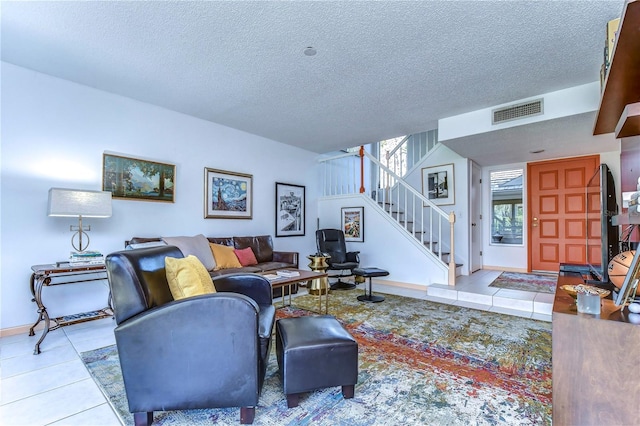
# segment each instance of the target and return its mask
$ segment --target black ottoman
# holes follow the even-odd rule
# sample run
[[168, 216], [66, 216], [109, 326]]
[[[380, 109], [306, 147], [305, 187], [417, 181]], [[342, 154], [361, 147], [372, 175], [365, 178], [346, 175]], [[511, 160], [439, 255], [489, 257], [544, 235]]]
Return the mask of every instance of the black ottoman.
[[373, 267], [367, 268], [356, 268], [352, 271], [354, 275], [366, 278], [369, 278], [369, 290], [368, 294], [365, 286], [365, 294], [357, 297], [359, 301], [369, 302], [373, 302], [375, 303], [384, 301], [386, 299], [382, 296], [378, 296], [372, 295], [372, 286], [371, 277], [389, 276], [389, 272], [385, 270]]
[[342, 325], [332, 316], [309, 316], [303, 317], [281, 319], [276, 321], [276, 348], [277, 360], [289, 408], [296, 407], [299, 401], [299, 394], [321, 388], [338, 386], [342, 386], [342, 393], [345, 399], [353, 398], [358, 375], [358, 346], [356, 341]]

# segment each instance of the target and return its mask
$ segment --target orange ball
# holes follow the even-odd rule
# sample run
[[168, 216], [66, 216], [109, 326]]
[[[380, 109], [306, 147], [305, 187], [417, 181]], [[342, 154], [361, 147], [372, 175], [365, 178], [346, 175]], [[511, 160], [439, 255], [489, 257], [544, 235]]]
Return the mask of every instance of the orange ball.
[[[623, 252], [617, 255], [609, 262], [608, 269], [608, 273], [609, 279], [618, 289], [622, 287], [623, 284], [635, 254], [634, 250]], [[636, 290], [636, 295], [640, 295], [640, 288]]]

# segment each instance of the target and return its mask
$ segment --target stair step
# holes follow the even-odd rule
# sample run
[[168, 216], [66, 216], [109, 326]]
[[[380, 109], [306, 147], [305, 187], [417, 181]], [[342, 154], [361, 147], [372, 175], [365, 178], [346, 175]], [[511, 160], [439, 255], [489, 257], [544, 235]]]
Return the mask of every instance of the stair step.
[[396, 205], [395, 203], [385, 202], [384, 203], [379, 201], [378, 200], [378, 205], [388, 211], [392, 208], [390, 207], [395, 207]]
[[[377, 204], [398, 221], [398, 223], [404, 227], [407, 231], [413, 235], [416, 239], [421, 240], [420, 235], [429, 233], [426, 231], [422, 231], [412, 230], [414, 222], [407, 220], [406, 222], [402, 220], [399, 216], [406, 214], [399, 209], [395, 210], [393, 209], [394, 203], [388, 202], [377, 201]], [[443, 258], [451, 255], [449, 252], [445, 252], [439, 253], [434, 249], [438, 242], [436, 241], [422, 241], [426, 248], [431, 248], [433, 253], [437, 256]], [[456, 269], [461, 268], [463, 264], [456, 263]], [[445, 261], [448, 262], [448, 259]]]
[[393, 213], [399, 212], [403, 213], [405, 212], [400, 209], [395, 209], [388, 208], [384, 209], [386, 212]]

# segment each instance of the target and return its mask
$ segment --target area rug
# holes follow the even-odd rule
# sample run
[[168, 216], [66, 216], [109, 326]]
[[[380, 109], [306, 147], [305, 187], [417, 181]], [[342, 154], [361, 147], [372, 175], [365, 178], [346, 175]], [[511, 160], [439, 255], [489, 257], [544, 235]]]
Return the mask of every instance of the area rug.
[[557, 275], [528, 274], [511, 272], [503, 272], [500, 276], [489, 285], [489, 287], [493, 287], [531, 292], [545, 293], [554, 294], [556, 290]]
[[[359, 343], [359, 374], [354, 399], [343, 400], [340, 387], [321, 389], [301, 396], [299, 407], [288, 409], [278, 373], [275, 353], [271, 354], [265, 382], [256, 412], [255, 425], [529, 425], [551, 425], [551, 323], [390, 295], [382, 303], [369, 304], [356, 301], [357, 291], [337, 291], [330, 294], [329, 313], [337, 317]], [[115, 345], [81, 354], [83, 361], [125, 424], [134, 424], [128, 409]], [[239, 408], [155, 412], [154, 425], [239, 424]], [[304, 295], [294, 298], [293, 306], [277, 309], [278, 318], [314, 315], [318, 305], [317, 296]]]

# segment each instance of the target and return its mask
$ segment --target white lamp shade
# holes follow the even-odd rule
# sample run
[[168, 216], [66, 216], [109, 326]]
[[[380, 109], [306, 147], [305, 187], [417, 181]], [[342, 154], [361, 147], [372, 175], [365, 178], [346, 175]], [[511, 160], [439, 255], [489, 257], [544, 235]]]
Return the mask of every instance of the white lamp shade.
[[49, 191], [47, 216], [68, 217], [86, 217], [105, 218], [112, 216], [112, 193], [108, 191], [97, 191], [79, 190], [59, 188], [51, 188]]

